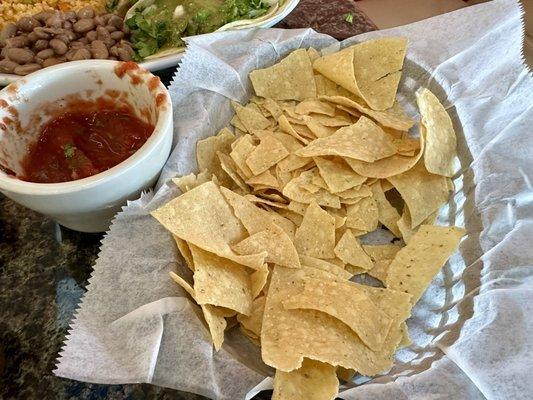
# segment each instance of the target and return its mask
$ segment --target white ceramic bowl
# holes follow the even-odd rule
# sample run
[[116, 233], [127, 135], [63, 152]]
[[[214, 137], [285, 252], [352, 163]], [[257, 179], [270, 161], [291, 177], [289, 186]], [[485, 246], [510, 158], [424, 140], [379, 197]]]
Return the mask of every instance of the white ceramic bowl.
[[0, 165], [8, 168], [20, 176], [22, 169], [20, 162], [27, 151], [28, 144], [35, 141], [43, 124], [59, 113], [71, 102], [101, 98], [114, 99], [118, 102], [128, 102], [139, 118], [155, 126], [154, 132], [140, 149], [126, 160], [108, 170], [90, 177], [65, 183], [33, 183], [20, 180], [0, 170], [0, 191], [18, 203], [50, 217], [66, 227], [83, 232], [99, 232], [107, 230], [112, 218], [128, 200], [137, 198], [143, 190], [150, 188], [155, 182], [171, 150], [173, 131], [172, 108], [170, 97], [164, 85], [150, 73], [142, 68], [130, 70], [120, 77], [116, 69], [125, 64], [114, 61], [97, 61], [91, 60], [66, 63], [31, 74], [0, 91]]

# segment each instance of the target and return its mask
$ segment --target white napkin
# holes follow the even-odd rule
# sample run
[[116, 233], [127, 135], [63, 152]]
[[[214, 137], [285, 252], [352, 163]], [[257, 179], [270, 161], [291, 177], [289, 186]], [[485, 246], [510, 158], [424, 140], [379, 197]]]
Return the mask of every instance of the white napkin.
[[[461, 173], [455, 180], [456, 190], [452, 199], [439, 216], [439, 223], [465, 226], [469, 235], [425, 293], [408, 323], [414, 344], [398, 353], [397, 360], [391, 372], [357, 387], [356, 383], [340, 388], [343, 399], [533, 399], [531, 375], [533, 368], [533, 254], [531, 242], [533, 236], [531, 175], [533, 170], [533, 79], [523, 63], [522, 48], [523, 31], [521, 10], [517, 0], [497, 0], [402, 27], [364, 34], [343, 42], [341, 46], [376, 37], [399, 35], [409, 38], [409, 48], [399, 95], [411, 115], [416, 116], [413, 91], [422, 85], [432, 89], [449, 110], [457, 130]], [[271, 385], [271, 370], [262, 363], [258, 349], [234, 330], [227, 335], [223, 349], [215, 354], [196, 307], [190, 303], [183, 291], [168, 278], [168, 271], [178, 268], [186, 275], [170, 235], [148, 213], [178, 193], [173, 184], [166, 182], [171, 176], [195, 172], [194, 148], [197, 140], [214, 134], [231, 119], [229, 99], [245, 101], [252, 92], [246, 75], [253, 69], [272, 64], [295, 48], [339, 46], [334, 39], [310, 30], [287, 30], [267, 29], [212, 34], [188, 39], [189, 48], [170, 89], [175, 111], [175, 148], [163, 171], [155, 194], [146, 194], [123, 209], [105, 237], [86, 294], [74, 318], [54, 374], [73, 379], [107, 384], [145, 382], [196, 393], [215, 399], [244, 399]], [[369, 380], [358, 377], [358, 384]]]

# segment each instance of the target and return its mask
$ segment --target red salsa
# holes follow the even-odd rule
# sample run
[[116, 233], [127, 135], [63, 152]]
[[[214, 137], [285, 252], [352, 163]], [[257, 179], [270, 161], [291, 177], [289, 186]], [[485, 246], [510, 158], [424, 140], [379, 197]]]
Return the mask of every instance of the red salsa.
[[18, 178], [27, 181], [41, 183], [54, 183], [70, 181], [88, 177], [109, 169], [123, 161], [133, 154], [143, 145], [153, 132], [154, 127], [144, 122], [127, 110], [123, 109], [105, 109], [93, 111], [72, 110], [61, 115], [48, 122], [43, 128], [37, 142], [32, 145], [22, 163], [24, 170], [24, 176]]

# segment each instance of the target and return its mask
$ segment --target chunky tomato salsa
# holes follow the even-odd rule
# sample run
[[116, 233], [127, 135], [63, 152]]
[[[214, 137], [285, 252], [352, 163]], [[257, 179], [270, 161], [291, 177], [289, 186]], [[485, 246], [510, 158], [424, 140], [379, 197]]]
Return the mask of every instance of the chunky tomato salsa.
[[142, 121], [126, 109], [106, 109], [94, 111], [86, 111], [75, 109], [64, 113], [48, 122], [43, 128], [37, 142], [30, 146], [29, 151], [22, 163], [24, 170], [24, 174], [20, 179], [27, 181], [41, 183], [55, 183], [76, 180], [91, 176], [111, 168], [131, 156], [143, 145], [153, 132], [154, 127]]

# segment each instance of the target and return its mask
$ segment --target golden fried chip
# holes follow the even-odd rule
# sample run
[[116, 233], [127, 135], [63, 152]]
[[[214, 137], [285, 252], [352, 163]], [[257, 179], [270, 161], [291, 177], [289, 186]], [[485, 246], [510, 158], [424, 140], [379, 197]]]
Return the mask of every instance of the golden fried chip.
[[277, 370], [274, 379], [274, 384], [272, 400], [334, 400], [338, 394], [339, 384], [334, 367], [326, 363], [322, 363], [314, 360], [304, 359], [302, 365], [299, 369], [288, 372]]
[[362, 176], [373, 178], [386, 178], [400, 174], [412, 168], [420, 159], [424, 151], [424, 136], [422, 127], [421, 126], [420, 149], [417, 155], [412, 157], [407, 157], [399, 155], [395, 155], [370, 163], [358, 160], [346, 158], [346, 161], [355, 172]]
[[346, 229], [346, 230], [337, 244], [334, 249], [334, 254], [345, 263], [368, 270], [374, 266], [369, 256], [365, 253], [358, 240], [353, 234], [350, 229]]
[[242, 314], [249, 315], [251, 308], [252, 298], [250, 277], [244, 266], [227, 259], [222, 258], [214, 254], [203, 250], [195, 246], [190, 246], [195, 266], [194, 277], [194, 290], [198, 304], [209, 304], [230, 309]]
[[[273, 272], [266, 302], [261, 335], [262, 353], [263, 360], [266, 364], [283, 371], [291, 371], [301, 366], [304, 356], [334, 365], [356, 370], [365, 375], [372, 375], [388, 370], [392, 365], [392, 354], [401, 339], [401, 333], [399, 328], [391, 329], [380, 351], [374, 352], [365, 345], [353, 330], [339, 320], [319, 311], [311, 310], [284, 310], [282, 302], [304, 290], [302, 280], [310, 272], [330, 275], [327, 272], [312, 268], [290, 269], [276, 266]], [[379, 304], [373, 299], [374, 304]]]
[[255, 93], [259, 96], [276, 100], [303, 100], [316, 97], [316, 87], [314, 81], [313, 70], [309, 56], [305, 49], [299, 49], [294, 51], [278, 63], [270, 67], [252, 71], [249, 76], [253, 86]]
[[393, 244], [387, 244], [383, 245], [363, 245], [363, 250], [371, 257], [372, 261], [385, 260], [392, 260], [401, 248], [401, 246]]
[[390, 37], [366, 41], [344, 49], [342, 51], [324, 56], [314, 61], [313, 68], [326, 77], [340, 85], [364, 100], [373, 110], [385, 110], [393, 106], [400, 77], [406, 51], [407, 39]]
[[321, 101], [316, 99], [309, 99], [311, 100], [306, 100], [296, 105], [294, 110], [296, 114], [304, 115], [308, 115], [312, 113], [318, 114], [322, 114], [330, 116], [335, 116], [335, 107], [326, 102]]
[[265, 230], [254, 234], [233, 246], [233, 250], [237, 253], [242, 255], [255, 254], [265, 251], [267, 252], [266, 261], [272, 263], [291, 268], [299, 268], [300, 264], [299, 257], [295, 247], [290, 238], [283, 229], [272, 223], [264, 228]]
[[370, 186], [374, 197], [373, 198], [377, 201], [376, 202], [378, 210], [378, 220], [392, 233], [397, 237], [401, 237], [401, 234], [398, 228], [397, 223], [400, 218], [398, 211], [392, 206], [386, 197], [381, 187], [381, 182], [379, 181]]
[[302, 157], [310, 157], [332, 155], [371, 162], [388, 157], [396, 153], [396, 148], [391, 137], [386, 134], [381, 128], [369, 119], [365, 117], [361, 117], [355, 124], [339, 129], [331, 136], [314, 140], [305, 147], [297, 151], [296, 154]]
[[282, 110], [278, 103], [274, 100], [269, 98], [265, 98], [264, 100], [263, 107], [270, 113], [273, 118], [277, 121], [278, 119], [282, 114]]
[[244, 126], [248, 132], [250, 132], [255, 129], [264, 129], [270, 126], [270, 122], [267, 118], [263, 116], [259, 110], [249, 106], [249, 105], [244, 107], [236, 102], [232, 101], [232, 105], [240, 121]]
[[201, 307], [204, 317], [209, 329], [211, 335], [212, 341], [216, 351], [220, 350], [224, 339], [224, 332], [226, 328], [227, 324], [226, 320], [223, 315], [220, 314], [217, 307], [207, 304], [201, 305]]
[[316, 193], [311, 193], [307, 191], [301, 186], [303, 183], [312, 184], [313, 176], [319, 172], [314, 168], [311, 170], [302, 172], [301, 174], [287, 183], [283, 189], [283, 195], [292, 200], [303, 203], [308, 204], [314, 201], [320, 205], [335, 208], [340, 208], [340, 204], [339, 197], [323, 189], [319, 189]]
[[232, 151], [230, 152], [230, 156], [233, 160], [236, 166], [240, 176], [244, 179], [248, 179], [255, 175], [253, 173], [246, 163], [246, 160], [250, 155], [256, 147], [254, 143], [251, 135], [248, 134], [243, 136], [234, 142]]
[[204, 171], [198, 175], [190, 174], [185, 176], [177, 177], [172, 179], [173, 183], [184, 193], [198, 186], [211, 180], [211, 172]]
[[279, 188], [279, 183], [276, 177], [268, 170], [267, 170], [257, 175], [246, 180], [246, 184], [253, 186], [259, 186], [273, 188]]
[[175, 241], [179, 251], [186, 263], [189, 268], [193, 271], [194, 271], [194, 264], [188, 243], [177, 236], [173, 234], [173, 237]]
[[337, 367], [336, 373], [337, 373], [338, 378], [346, 382], [350, 382], [357, 372], [352, 369], [348, 369], [341, 367]]
[[454, 169], [453, 162], [456, 155], [456, 136], [451, 119], [443, 106], [435, 95], [425, 87], [416, 92], [418, 106], [422, 117], [421, 124], [424, 124], [426, 135], [426, 149], [424, 155], [424, 162], [427, 170], [431, 173], [450, 177], [454, 175]]
[[282, 131], [290, 135], [299, 141], [304, 144], [308, 144], [310, 141], [309, 139], [302, 136], [298, 133], [285, 116], [286, 115], [281, 115], [278, 119], [279, 127]]
[[446, 203], [449, 197], [449, 190], [446, 177], [429, 173], [422, 162], [420, 162], [408, 171], [396, 176], [387, 178], [401, 195], [410, 212], [411, 220], [411, 228], [415, 228], [424, 220]]
[[267, 283], [270, 272], [266, 263], [263, 266], [255, 271], [250, 275], [251, 287], [252, 298], [255, 299], [262, 292], [265, 287]]
[[347, 205], [346, 210], [347, 214], [346, 226], [360, 231], [370, 232], [376, 229], [378, 224], [378, 209], [376, 201], [373, 197], [363, 197], [353, 204]]
[[399, 130], [409, 130], [414, 124], [414, 120], [407, 116], [399, 103], [395, 102], [392, 107], [382, 111], [376, 111], [366, 106], [361, 102], [357, 102], [357, 98], [353, 97], [349, 98], [340, 96], [319, 96], [319, 99], [328, 101], [332, 103], [357, 110], [357, 115], [364, 114], [368, 116], [383, 126], [393, 128]]
[[304, 215], [302, 223], [296, 230], [294, 243], [299, 254], [320, 258], [334, 258], [335, 254], [333, 250], [335, 246], [335, 219], [325, 211], [315, 202], [311, 202]]
[[369, 298], [364, 290], [360, 289], [358, 285], [341, 283], [333, 281], [309, 278], [303, 278], [304, 287], [303, 291], [287, 299], [282, 302], [285, 309], [311, 309], [323, 312], [336, 318], [348, 325], [361, 339], [368, 347], [374, 350], [379, 350], [385, 340], [393, 320], [379, 309]]
[[452, 254], [457, 248], [461, 239], [465, 233], [464, 229], [456, 227], [446, 227], [426, 225], [421, 225], [417, 233], [415, 233], [407, 245], [398, 252], [390, 265], [386, 283], [387, 288], [405, 292], [412, 295], [412, 303], [416, 303], [422, 295], [431, 281]]
[[216, 152], [219, 159], [221, 167], [238, 187], [245, 192], [249, 191], [247, 185], [239, 173], [237, 167], [235, 163], [231, 157], [221, 152]]
[[307, 267], [315, 268], [321, 270], [325, 271], [338, 277], [343, 278], [347, 280], [351, 278], [352, 275], [341, 267], [329, 261], [306, 255], [300, 255], [301, 264]]
[[246, 237], [245, 229], [238, 219], [234, 216], [230, 207], [215, 184], [211, 182], [207, 182], [172, 200], [151, 213], [165, 228], [178, 237], [200, 248], [252, 268], [259, 268], [263, 263], [267, 253], [245, 256], [240, 256], [231, 251], [230, 244], [239, 242]]
[[266, 171], [271, 167], [289, 155], [288, 150], [284, 147], [282, 143], [272, 136], [268, 136], [261, 140], [259, 145], [254, 148], [254, 149], [246, 159], [246, 163], [254, 175], [258, 175]]
[[[322, 124], [314, 118], [306, 118], [305, 123], [307, 127], [313, 135], [312, 139], [317, 138], [324, 138], [332, 135], [340, 128], [334, 127], [326, 126]], [[343, 125], [345, 126], [349, 124]]]
[[367, 179], [357, 174], [341, 159], [328, 160], [317, 156], [314, 160], [318, 168], [320, 175], [327, 185], [330, 191], [334, 193], [341, 192], [360, 185]]
[[229, 154], [231, 147], [231, 143], [236, 139], [234, 134], [227, 128], [223, 128], [216, 136], [212, 136], [197, 142], [196, 149], [196, 156], [199, 170], [208, 172], [216, 175], [222, 181], [221, 167], [216, 153], [219, 151], [225, 154]]
[[319, 51], [312, 47], [311, 47], [307, 49], [307, 53], [311, 61], [312, 62], [317, 59], [320, 58], [321, 55]]
[[[279, 208], [287, 208], [288, 206], [283, 198], [276, 201], [271, 200], [263, 198], [266, 194], [258, 194], [258, 196], [248, 194], [244, 196], [247, 200], [248, 200], [253, 203], [264, 204], [274, 207]], [[257, 197], [260, 196], [262, 197]]]
[[241, 326], [254, 335], [259, 338], [261, 334], [261, 330], [262, 322], [264, 312], [266, 297], [264, 296], [260, 296], [253, 301], [250, 316], [246, 316], [240, 314], [236, 317]]

